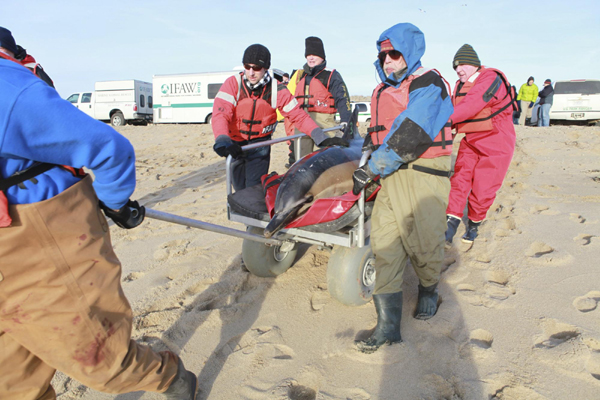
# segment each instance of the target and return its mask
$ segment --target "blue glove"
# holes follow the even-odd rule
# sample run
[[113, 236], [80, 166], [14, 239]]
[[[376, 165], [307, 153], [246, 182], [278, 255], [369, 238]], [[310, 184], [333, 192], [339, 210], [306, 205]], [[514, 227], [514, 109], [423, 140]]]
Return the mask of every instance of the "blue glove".
[[533, 108], [534, 104], [534, 102], [530, 102], [529, 107], [529, 108]]

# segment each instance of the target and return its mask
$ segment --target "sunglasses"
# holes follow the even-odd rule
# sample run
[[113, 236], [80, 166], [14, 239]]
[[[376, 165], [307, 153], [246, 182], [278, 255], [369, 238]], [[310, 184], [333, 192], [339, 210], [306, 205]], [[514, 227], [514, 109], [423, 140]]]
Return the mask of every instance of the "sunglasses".
[[264, 68], [263, 67], [255, 65], [245, 64], [244, 63], [244, 67], [246, 70], [250, 70], [251, 69], [256, 72], [260, 71]]
[[389, 51], [384, 51], [379, 53], [378, 57], [382, 65], [385, 61], [387, 54], [394, 61], [395, 61], [399, 60], [402, 55], [402, 53], [396, 50], [393, 50]]

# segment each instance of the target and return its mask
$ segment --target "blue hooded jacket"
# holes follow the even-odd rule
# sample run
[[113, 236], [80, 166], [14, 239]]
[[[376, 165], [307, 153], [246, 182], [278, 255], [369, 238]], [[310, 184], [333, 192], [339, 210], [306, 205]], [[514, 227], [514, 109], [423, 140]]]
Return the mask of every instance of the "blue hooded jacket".
[[[372, 171], [385, 177], [396, 171], [403, 164], [413, 161], [419, 157], [433, 141], [447, 122], [453, 111], [450, 95], [441, 76], [434, 72], [430, 71], [416, 78], [411, 82], [409, 90], [409, 101], [406, 109], [398, 114], [382, 144], [371, 156], [369, 167]], [[396, 80], [393, 73], [387, 76], [378, 59], [374, 64], [383, 84], [389, 87], [399, 88], [409, 75], [413, 74], [421, 65], [421, 58], [425, 51], [425, 42], [423, 33], [415, 26], [409, 23], [400, 23], [383, 32], [377, 42], [378, 53], [381, 49], [381, 43], [389, 39], [394, 49], [401, 52], [407, 65], [406, 72]]]
[[[95, 179], [93, 184], [99, 198], [110, 208], [118, 209], [125, 204], [135, 189], [135, 157], [133, 148], [129, 141], [105, 123], [93, 119], [59, 96], [57, 92], [24, 67], [6, 59], [0, 59], [0, 179], [8, 177], [33, 165], [35, 161], [79, 168], [85, 166], [93, 171]], [[30, 181], [23, 182], [25, 189], [14, 186], [7, 189], [5, 194], [10, 204], [28, 204], [49, 199], [81, 180], [64, 169], [56, 167], [36, 177], [37, 183]]]

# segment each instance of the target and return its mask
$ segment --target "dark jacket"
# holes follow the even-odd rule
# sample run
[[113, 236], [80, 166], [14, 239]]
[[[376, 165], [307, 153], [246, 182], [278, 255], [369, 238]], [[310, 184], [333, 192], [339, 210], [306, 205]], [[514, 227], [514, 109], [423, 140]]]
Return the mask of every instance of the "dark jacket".
[[552, 105], [553, 101], [553, 95], [554, 91], [551, 84], [546, 86], [537, 94], [540, 98], [539, 104], [541, 105], [544, 104], [548, 104]]

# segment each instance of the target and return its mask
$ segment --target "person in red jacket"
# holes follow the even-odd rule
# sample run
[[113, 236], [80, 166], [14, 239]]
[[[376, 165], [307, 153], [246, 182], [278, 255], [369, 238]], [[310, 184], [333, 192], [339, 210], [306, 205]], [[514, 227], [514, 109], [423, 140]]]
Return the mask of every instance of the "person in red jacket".
[[503, 73], [499, 70], [482, 66], [477, 54], [470, 45], [466, 44], [459, 49], [454, 58], [453, 65], [458, 77], [452, 97], [454, 108], [451, 120], [458, 133], [466, 133], [465, 137], [461, 141], [451, 181], [451, 187], [447, 212], [447, 221], [446, 242], [450, 245], [462, 218], [465, 204], [468, 198], [468, 222], [466, 232], [462, 238], [464, 243], [472, 243], [478, 234], [478, 229], [488, 210], [491, 206], [508, 170], [514, 152], [516, 137], [512, 117], [515, 101], [514, 91]]
[[236, 191], [259, 184], [262, 176], [268, 173], [270, 161], [270, 145], [242, 152], [242, 146], [252, 143], [269, 140], [277, 126], [277, 108], [284, 117], [289, 118], [300, 131], [309, 135], [317, 146], [348, 145], [346, 141], [337, 137], [330, 138], [299, 106], [298, 102], [285, 86], [271, 77], [268, 71], [271, 57], [269, 50], [264, 45], [254, 44], [246, 49], [243, 56], [244, 71], [227, 79], [221, 87], [214, 101], [212, 119], [212, 127], [215, 138], [214, 152], [223, 157], [233, 156], [233, 186]]

